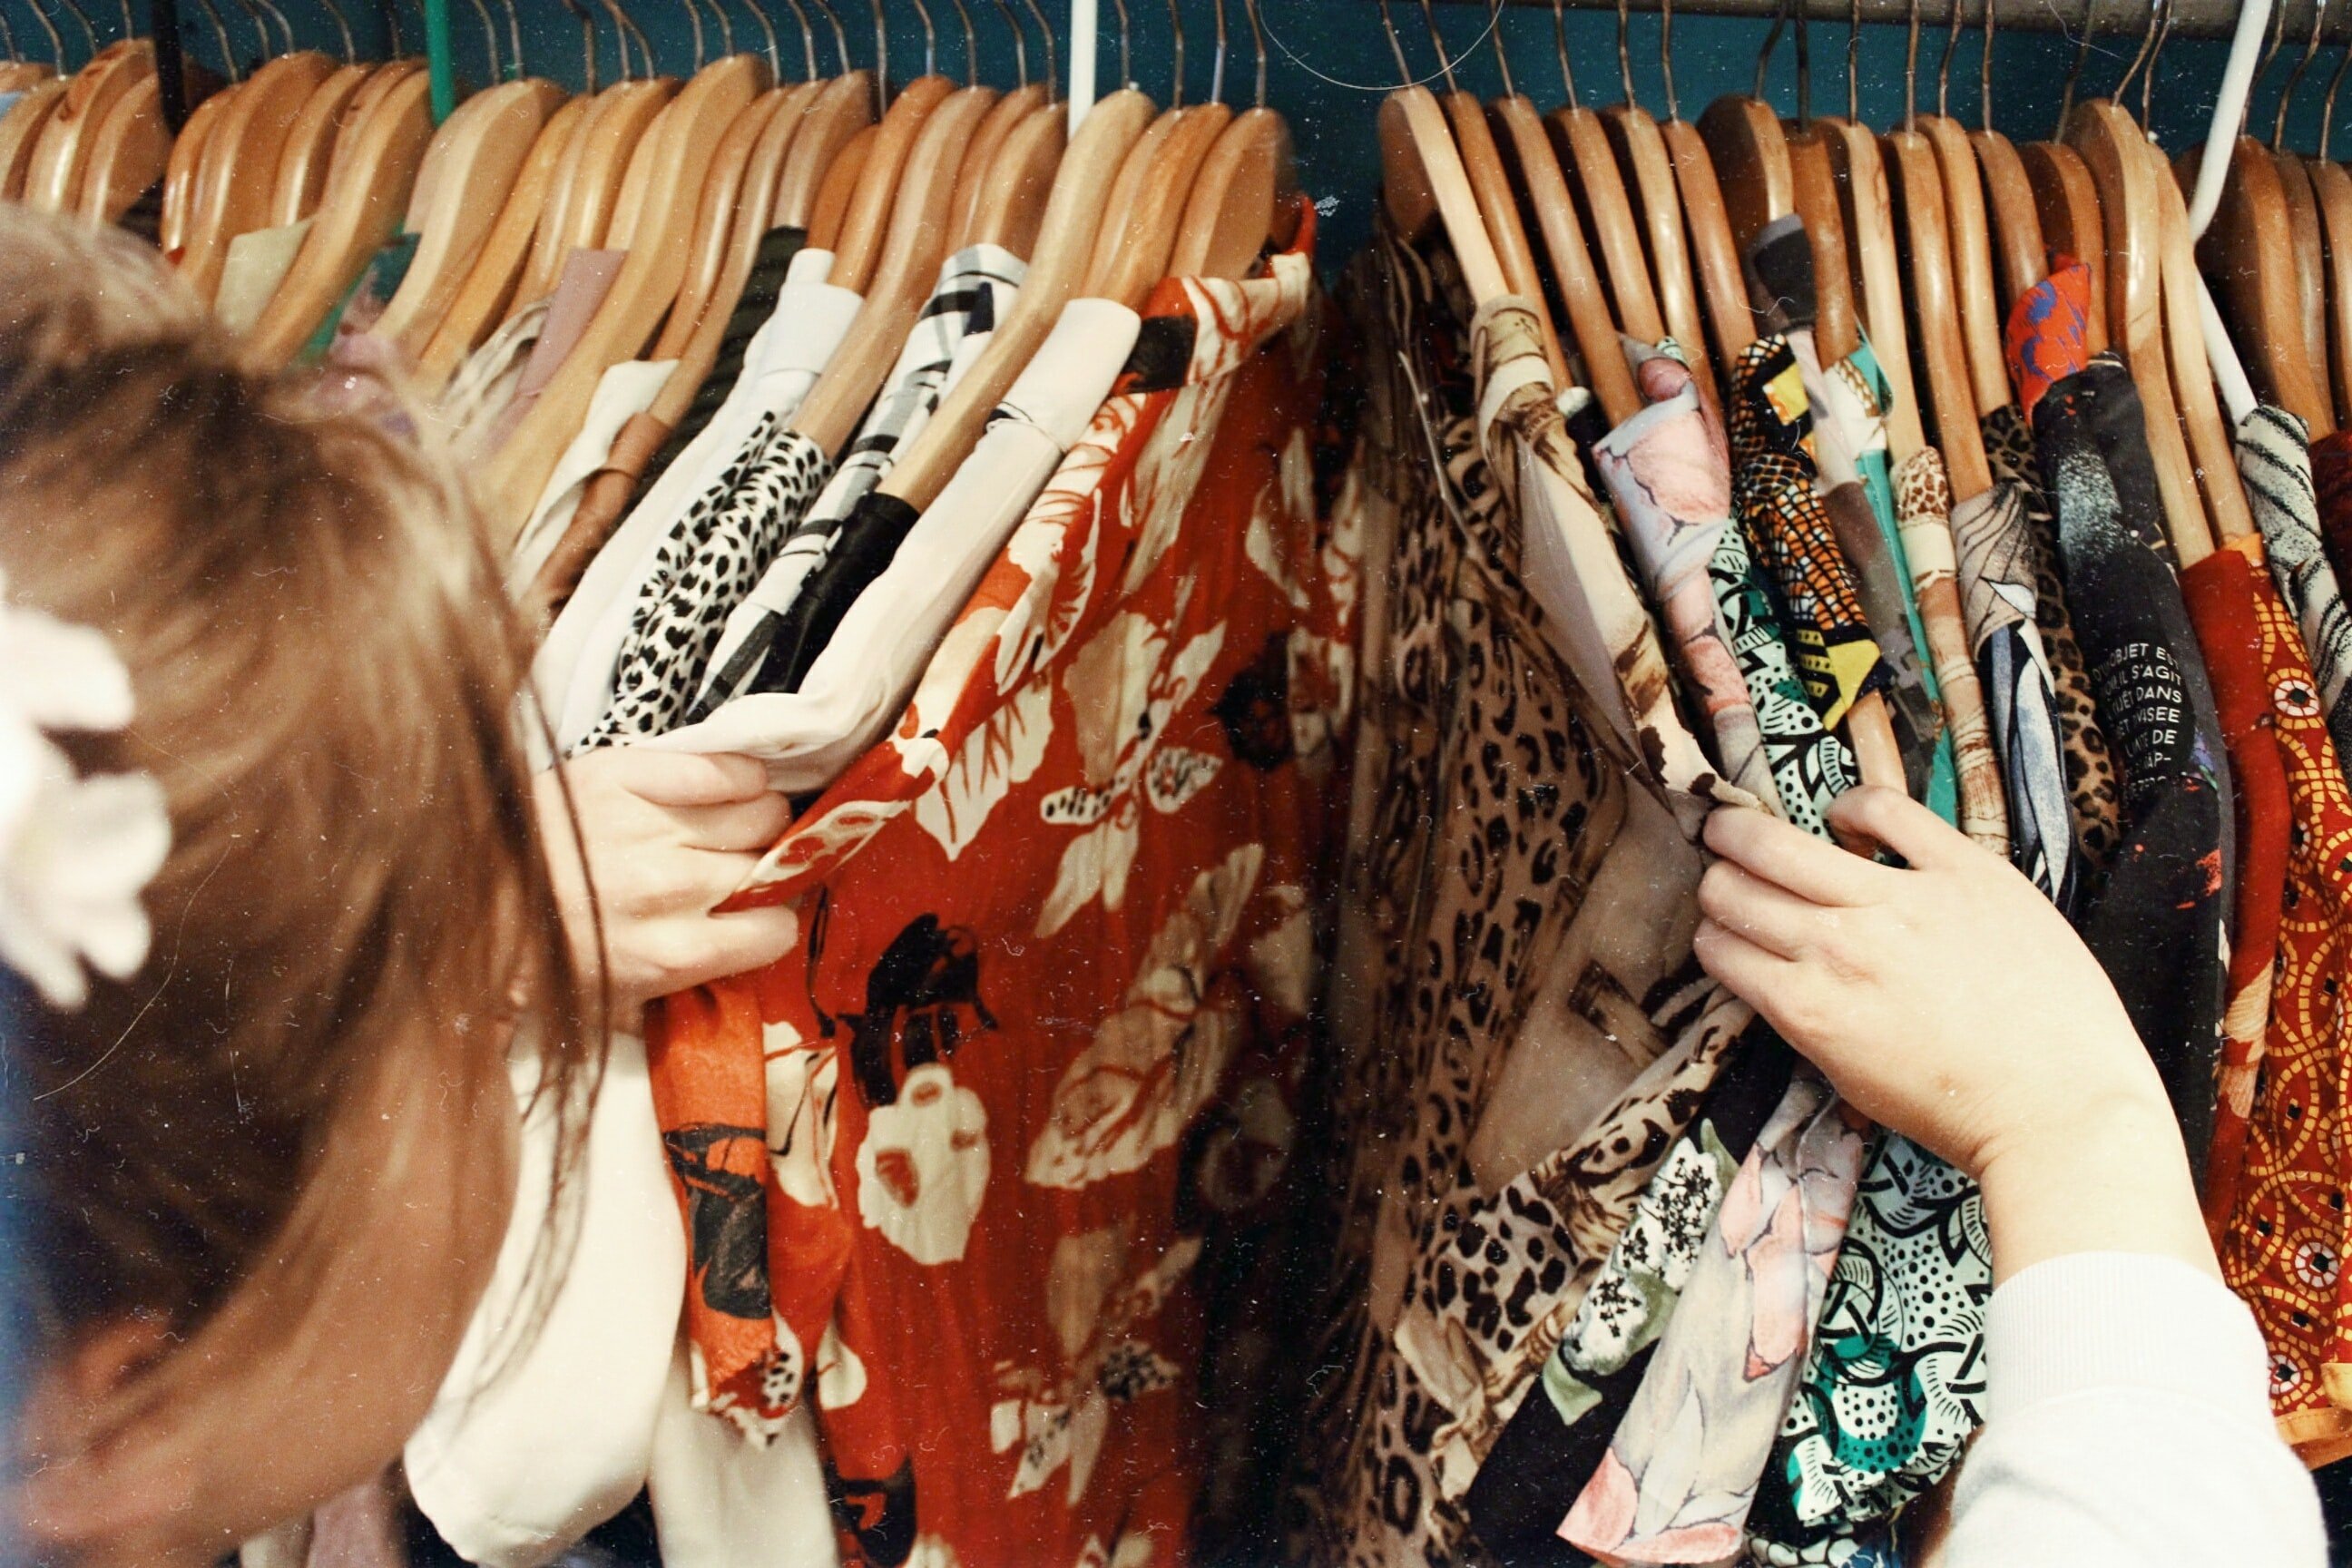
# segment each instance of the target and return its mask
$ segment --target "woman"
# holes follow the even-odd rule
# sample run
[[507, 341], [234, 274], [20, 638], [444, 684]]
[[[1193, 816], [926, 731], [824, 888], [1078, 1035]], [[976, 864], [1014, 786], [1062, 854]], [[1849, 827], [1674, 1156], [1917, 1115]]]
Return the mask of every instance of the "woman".
[[[510, 728], [523, 666], [492, 567], [454, 486], [423, 458], [362, 421], [314, 415], [292, 387], [245, 374], [191, 303], [130, 247], [0, 206], [0, 944], [15, 1019], [1, 1081], [23, 1159], [3, 1162], [9, 1322], [32, 1324], [13, 1467], [0, 1478], [0, 1529], [39, 1562], [196, 1564], [381, 1471], [439, 1387], [505, 1233], [516, 1161], [509, 1050], [535, 1051], [539, 1089], [576, 1133], [597, 1071], [600, 1014], [773, 957], [791, 916], [709, 914], [783, 824], [783, 809], [746, 762], [612, 752], [533, 783]], [[1875, 866], [1750, 813], [1717, 815], [1700, 952], [1864, 1109], [1981, 1178], [2002, 1276], [1990, 1331], [1995, 1415], [1961, 1482], [1947, 1564], [2317, 1564], [2323, 1558], [2310, 1485], [2269, 1429], [2252, 1321], [2219, 1285], [2163, 1093], [2096, 965], [2023, 879], [1899, 796], [1861, 790], [1839, 805], [1841, 829], [1899, 851], [1913, 869]], [[117, 713], [56, 701], [58, 672], [118, 662], [129, 680]], [[105, 832], [58, 805], [108, 779]], [[561, 1224], [546, 1227], [542, 1279], [562, 1268]], [[602, 937], [578, 842], [604, 897]]]

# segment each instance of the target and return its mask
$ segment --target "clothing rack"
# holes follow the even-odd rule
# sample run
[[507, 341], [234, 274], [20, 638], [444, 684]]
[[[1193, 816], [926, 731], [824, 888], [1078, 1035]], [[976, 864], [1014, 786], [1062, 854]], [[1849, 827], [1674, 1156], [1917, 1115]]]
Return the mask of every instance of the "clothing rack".
[[[1738, 17], [1770, 20], [1801, 15], [1807, 22], [1844, 26], [1857, 19], [1868, 24], [1904, 26], [1916, 15], [1924, 35], [1941, 32], [1949, 21], [1949, 5], [1942, 0], [1625, 0], [1622, 7], [1584, 0], [1568, 0], [1569, 9], [1622, 9], [1651, 16], [1667, 10], [1679, 16]], [[2058, 0], [1991, 0], [1997, 30], [2079, 34], [2085, 21], [2085, 7]], [[2242, 7], [2237, 0], [2158, 0], [2172, 37], [2224, 38], [2231, 34]], [[2088, 14], [2101, 39], [2137, 41], [2151, 22], [2151, 6], [2135, 0], [2090, 0]], [[1549, 6], [1549, 0], [1444, 0], [1450, 6]], [[1975, 31], [1982, 26], [1982, 7], [1957, 0], [1963, 7], [1962, 28]], [[2295, 6], [2303, 20], [2289, 19], [2288, 33], [2298, 37], [2308, 26], [2309, 7]]]

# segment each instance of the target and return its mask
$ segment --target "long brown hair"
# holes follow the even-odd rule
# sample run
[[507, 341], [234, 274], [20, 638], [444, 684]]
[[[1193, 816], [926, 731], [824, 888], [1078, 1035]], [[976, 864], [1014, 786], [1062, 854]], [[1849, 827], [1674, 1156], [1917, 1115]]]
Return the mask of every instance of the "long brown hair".
[[145, 966], [69, 1015], [34, 1008], [0, 1089], [18, 1097], [27, 1159], [7, 1183], [33, 1279], [37, 1337], [53, 1342], [130, 1312], [192, 1330], [266, 1254], [281, 1262], [333, 1245], [332, 1222], [287, 1230], [299, 1199], [334, 1167], [339, 1117], [383, 1087], [474, 1104], [451, 1086], [505, 1072], [513, 1019], [532, 1016], [566, 1151], [577, 1149], [601, 1051], [554, 910], [514, 716], [526, 656], [462, 487], [412, 444], [360, 417], [320, 412], [293, 378], [257, 375], [153, 261], [128, 243], [0, 206], [0, 563], [11, 598], [107, 633], [131, 672], [137, 715], [126, 732], [73, 742], [85, 771], [152, 773], [165, 789], [173, 835], [169, 859], [145, 897], [155, 937]]

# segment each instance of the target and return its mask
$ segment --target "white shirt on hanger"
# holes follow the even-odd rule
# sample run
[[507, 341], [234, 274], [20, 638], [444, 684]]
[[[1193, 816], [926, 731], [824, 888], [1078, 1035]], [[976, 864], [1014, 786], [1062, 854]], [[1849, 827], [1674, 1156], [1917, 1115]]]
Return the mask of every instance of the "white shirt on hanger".
[[551, 472], [530, 521], [519, 536], [509, 563], [508, 584], [509, 593], [518, 595], [527, 591], [564, 534], [591, 479], [610, 457], [614, 440], [631, 418], [651, 408], [678, 363], [676, 359], [655, 362], [627, 361], [610, 366], [598, 382], [582, 427]]
[[795, 257], [773, 311], [747, 347], [743, 371], [717, 416], [642, 498], [594, 559], [542, 644], [533, 665], [533, 687], [555, 731], [558, 754], [568, 752], [595, 724], [612, 700], [614, 669], [641, 585], [668, 534], [706, 490], [720, 483], [765, 415], [787, 419], [797, 408], [837, 349], [863, 301], [860, 294], [825, 283], [834, 258], [830, 250], [804, 250]]
[[977, 583], [1108, 395], [1138, 337], [1141, 318], [1117, 301], [1082, 298], [1066, 303], [1053, 331], [1003, 399], [973, 451], [907, 535], [884, 574], [861, 593], [794, 693], [751, 693], [733, 700], [701, 722], [640, 743], [677, 751], [745, 752], [766, 760], [773, 786], [792, 794], [820, 788], [887, 731]]

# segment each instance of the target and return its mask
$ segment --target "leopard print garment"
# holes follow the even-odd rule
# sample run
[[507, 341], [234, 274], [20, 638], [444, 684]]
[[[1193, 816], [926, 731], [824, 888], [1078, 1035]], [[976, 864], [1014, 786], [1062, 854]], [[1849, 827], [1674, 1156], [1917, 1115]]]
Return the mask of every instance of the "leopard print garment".
[[578, 748], [583, 752], [668, 731], [682, 721], [729, 617], [751, 592], [784, 539], [821, 490], [833, 467], [825, 453], [796, 432], [777, 433], [773, 415], [764, 416], [735, 465], [699, 498], [662, 545], [652, 576], [640, 591], [615, 670], [614, 700]]
[[[1358, 269], [1374, 389], [1355, 464], [1393, 500], [1398, 538], [1384, 563], [1388, 644], [1365, 650], [1357, 795], [1334, 987], [1362, 993], [1336, 999], [1339, 1083], [1326, 1153], [1333, 1231], [1297, 1482], [1296, 1557], [1323, 1566], [1463, 1561], [1470, 1552], [1462, 1501], [1481, 1460], [1533, 1384], [1653, 1169], [1695, 1108], [1747, 1014], [1685, 966], [1643, 998], [1630, 1021], [1657, 1057], [1591, 1130], [1510, 1179], [1484, 1186], [1471, 1171], [1470, 1146], [1531, 1006], [1568, 949], [1570, 930], [1627, 817], [1633, 760], [1557, 655], [1519, 571], [1519, 532], [1479, 451], [1466, 329], [1470, 310], [1449, 252], [1412, 249], [1383, 230], [1381, 247]], [[1599, 974], [1573, 987], [1569, 1005], [1583, 1021], [1620, 1001]]]
[[2036, 462], [2032, 434], [2017, 406], [2006, 405], [1988, 412], [1980, 423], [1988, 457], [1996, 481], [2016, 484], [2026, 516], [2035, 587], [2036, 621], [2050, 666], [2064, 755], [2074, 828], [2084, 858], [2084, 889], [2105, 873], [2116, 853], [2120, 831], [2121, 786], [2096, 708], [2081, 647], [2074, 632], [2056, 562], [2054, 514]]

